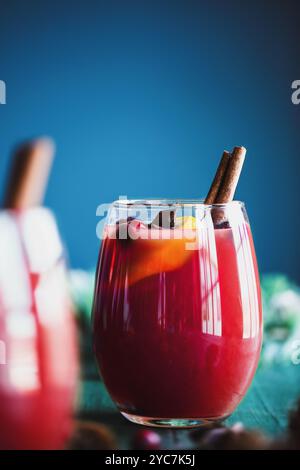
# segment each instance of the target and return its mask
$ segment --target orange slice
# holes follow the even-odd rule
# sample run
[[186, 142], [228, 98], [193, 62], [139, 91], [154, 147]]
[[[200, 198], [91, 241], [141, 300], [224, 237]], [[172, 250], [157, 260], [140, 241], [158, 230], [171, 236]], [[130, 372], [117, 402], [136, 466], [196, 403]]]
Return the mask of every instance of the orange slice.
[[181, 217], [177, 217], [176, 220], [176, 227], [180, 227], [184, 229], [190, 229], [195, 230], [197, 227], [196, 222], [196, 218], [192, 216], [185, 216]]
[[134, 241], [136, 256], [134, 260], [132, 251], [132, 258], [129, 264], [128, 275], [128, 280], [129, 284], [135, 283], [146, 277], [154, 275], [154, 274], [168, 272], [177, 269], [184, 265], [191, 256], [192, 251], [187, 248], [191, 240], [186, 238], [179, 239], [171, 239], [165, 240], [161, 239], [157, 240], [144, 240], [140, 239]]

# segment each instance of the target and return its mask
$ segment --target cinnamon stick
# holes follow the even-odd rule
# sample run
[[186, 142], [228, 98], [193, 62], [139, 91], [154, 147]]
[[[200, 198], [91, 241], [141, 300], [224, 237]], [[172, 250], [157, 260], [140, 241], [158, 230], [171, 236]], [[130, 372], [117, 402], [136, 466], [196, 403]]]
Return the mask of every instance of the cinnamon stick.
[[234, 195], [240, 175], [244, 161], [246, 153], [246, 149], [243, 147], [235, 147], [230, 158], [224, 175], [220, 185], [216, 196], [214, 202], [216, 204], [222, 204], [227, 203], [233, 200]]
[[230, 153], [229, 152], [225, 150], [222, 156], [218, 167], [214, 178], [208, 193], [204, 202], [209, 205], [214, 203], [220, 187], [226, 171], [229, 161], [230, 157]]
[[25, 209], [31, 207], [37, 206], [42, 204], [54, 154], [55, 148], [53, 141], [48, 138], [41, 138], [36, 140], [27, 142], [19, 147], [14, 154], [8, 180], [4, 197], [4, 208], [11, 209]]

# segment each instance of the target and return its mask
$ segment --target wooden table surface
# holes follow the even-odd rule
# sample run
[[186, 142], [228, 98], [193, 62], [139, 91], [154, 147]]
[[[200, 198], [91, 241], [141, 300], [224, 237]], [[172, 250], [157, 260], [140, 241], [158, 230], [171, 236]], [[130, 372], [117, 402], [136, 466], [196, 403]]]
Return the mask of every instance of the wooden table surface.
[[[247, 428], [259, 429], [270, 436], [277, 436], [284, 432], [286, 428], [288, 413], [300, 395], [300, 365], [284, 364], [274, 364], [270, 366], [261, 366], [258, 370], [247, 394], [235, 412], [224, 423], [230, 425], [240, 422]], [[102, 382], [95, 376], [83, 381], [81, 389], [81, 396], [79, 404], [79, 417], [107, 424], [117, 436], [119, 449], [129, 449], [132, 437], [138, 428], [138, 426], [127, 421], [116, 409], [109, 397]], [[159, 431], [163, 442], [163, 448], [169, 449], [182, 448], [190, 448], [194, 445], [190, 438], [190, 430], [173, 430], [164, 429]]]

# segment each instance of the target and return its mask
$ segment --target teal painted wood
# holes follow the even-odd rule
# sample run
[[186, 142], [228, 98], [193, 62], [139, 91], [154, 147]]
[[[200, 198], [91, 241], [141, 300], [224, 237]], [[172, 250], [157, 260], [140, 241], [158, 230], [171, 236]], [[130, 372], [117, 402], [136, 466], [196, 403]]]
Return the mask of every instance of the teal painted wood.
[[277, 365], [275, 364], [270, 367], [263, 367], [258, 370], [251, 387], [241, 404], [233, 414], [225, 423], [232, 424], [239, 421], [248, 427], [259, 429], [271, 435], [278, 435], [286, 429], [288, 414], [290, 409], [294, 406], [296, 401], [300, 396], [300, 366], [292, 365]]
[[[226, 424], [231, 425], [237, 422], [242, 422], [245, 427], [259, 429], [271, 436], [277, 435], [284, 431], [286, 427], [288, 413], [295, 403], [300, 394], [300, 365], [283, 364], [279, 365], [274, 364], [271, 366], [265, 366], [260, 368], [257, 372], [251, 387], [247, 394], [237, 409], [230, 418], [226, 419]], [[111, 413], [117, 413], [116, 407], [111, 400], [103, 384], [100, 380], [95, 378], [95, 380], [87, 380], [82, 383], [82, 388], [81, 397], [79, 403], [79, 415], [98, 419], [99, 415]], [[120, 415], [120, 420], [124, 419]]]

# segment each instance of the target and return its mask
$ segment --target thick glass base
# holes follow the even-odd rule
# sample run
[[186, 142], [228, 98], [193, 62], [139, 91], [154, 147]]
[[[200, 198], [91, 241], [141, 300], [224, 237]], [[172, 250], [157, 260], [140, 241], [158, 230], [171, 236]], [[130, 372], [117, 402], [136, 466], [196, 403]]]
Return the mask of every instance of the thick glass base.
[[228, 417], [204, 418], [181, 418], [177, 419], [173, 418], [160, 418], [146, 417], [135, 415], [129, 413], [121, 412], [121, 413], [125, 418], [134, 423], [143, 425], [148, 426], [157, 427], [180, 428], [189, 428], [196, 427], [209, 426], [214, 423], [221, 422]]

